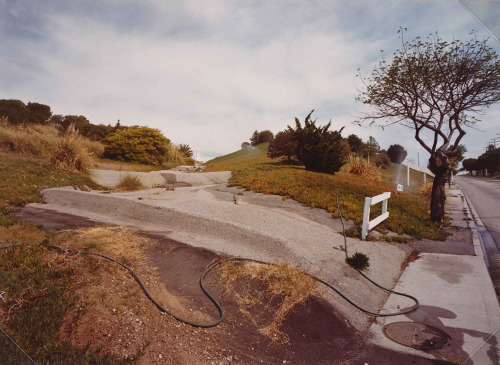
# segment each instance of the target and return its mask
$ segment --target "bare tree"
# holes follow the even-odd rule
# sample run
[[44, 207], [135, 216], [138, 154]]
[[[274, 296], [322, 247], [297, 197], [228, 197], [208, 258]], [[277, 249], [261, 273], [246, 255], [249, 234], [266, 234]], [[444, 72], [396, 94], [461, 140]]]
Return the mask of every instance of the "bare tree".
[[500, 101], [500, 62], [494, 50], [487, 45], [487, 40], [481, 41], [474, 38], [465, 42], [456, 39], [449, 43], [439, 38], [437, 34], [431, 34], [424, 42], [418, 37], [408, 43], [403, 37], [405, 29], [399, 29], [402, 49], [395, 52], [390, 63], [382, 59], [369, 77], [362, 78], [364, 85], [356, 100], [372, 106], [371, 112], [366, 113], [358, 122], [369, 122], [383, 127], [398, 124], [414, 129], [416, 139], [424, 149], [430, 153], [429, 167], [435, 175], [432, 191], [431, 210], [431, 221], [442, 222], [444, 218], [445, 184], [450, 168], [450, 159], [457, 154], [460, 142], [466, 133], [465, 127], [472, 127], [478, 120], [476, 115], [481, 115], [483, 110], [496, 102]]

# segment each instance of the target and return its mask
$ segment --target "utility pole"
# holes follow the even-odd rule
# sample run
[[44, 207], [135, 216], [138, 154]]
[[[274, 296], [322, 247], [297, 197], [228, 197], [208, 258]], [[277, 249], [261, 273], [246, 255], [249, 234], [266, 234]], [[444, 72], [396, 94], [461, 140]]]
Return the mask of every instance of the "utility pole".
[[409, 162], [407, 165], [407, 186], [410, 186], [410, 171]]

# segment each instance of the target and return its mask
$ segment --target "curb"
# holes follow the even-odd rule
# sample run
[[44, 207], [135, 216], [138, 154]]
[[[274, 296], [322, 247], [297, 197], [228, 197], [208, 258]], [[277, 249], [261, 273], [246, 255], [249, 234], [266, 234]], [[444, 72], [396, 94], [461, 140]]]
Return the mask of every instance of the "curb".
[[468, 195], [467, 195], [459, 184], [456, 184], [460, 190], [465, 199], [464, 206], [468, 211], [470, 216], [473, 218], [474, 225], [472, 225], [471, 229], [472, 231], [474, 248], [476, 256], [481, 256], [484, 258], [487, 268], [491, 266], [488, 256], [483, 240], [479, 231], [485, 232], [486, 235], [491, 235], [487, 230], [484, 225], [477, 212]]

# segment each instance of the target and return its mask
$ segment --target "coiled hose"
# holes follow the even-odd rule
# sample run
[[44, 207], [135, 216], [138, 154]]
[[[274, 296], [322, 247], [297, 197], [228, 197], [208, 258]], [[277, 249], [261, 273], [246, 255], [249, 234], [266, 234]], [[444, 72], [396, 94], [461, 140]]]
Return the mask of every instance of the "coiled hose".
[[[47, 239], [41, 244], [49, 248], [63, 252], [84, 255], [90, 255], [104, 258], [121, 266], [129, 272], [140, 286], [143, 291], [148, 298], [160, 311], [168, 314], [177, 320], [189, 325], [196, 327], [207, 328], [216, 326], [222, 322], [224, 318], [224, 312], [222, 307], [218, 301], [208, 292], [204, 285], [204, 278], [212, 269], [221, 264], [228, 261], [248, 261], [263, 264], [273, 265], [273, 264], [249, 258], [239, 257], [232, 257], [220, 260], [209, 266], [203, 273], [200, 278], [199, 283], [202, 290], [218, 310], [219, 314], [219, 318], [215, 321], [210, 323], [198, 323], [190, 321], [171, 312], [154, 299], [145, 286], [138, 275], [129, 266], [106, 255], [94, 252], [82, 251], [78, 251], [49, 244]], [[410, 295], [392, 290], [384, 287], [373, 280], [357, 268], [355, 268], [359, 273], [371, 283], [385, 291], [397, 295], [406, 297], [416, 302], [412, 307], [398, 312], [388, 313], [376, 313], [362, 307], [355, 303], [338, 289], [324, 280], [313, 275], [310, 276], [321, 283], [333, 290], [350, 304], [359, 310], [369, 315], [377, 317], [385, 317], [401, 315], [414, 311], [419, 307], [419, 303], [418, 299]], [[348, 257], [347, 240], [345, 230], [344, 220], [339, 207], [338, 194], [337, 196], [337, 207], [342, 223], [346, 258]], [[10, 245], [8, 246], [0, 246], [0, 250], [13, 247], [25, 246], [27, 245]]]

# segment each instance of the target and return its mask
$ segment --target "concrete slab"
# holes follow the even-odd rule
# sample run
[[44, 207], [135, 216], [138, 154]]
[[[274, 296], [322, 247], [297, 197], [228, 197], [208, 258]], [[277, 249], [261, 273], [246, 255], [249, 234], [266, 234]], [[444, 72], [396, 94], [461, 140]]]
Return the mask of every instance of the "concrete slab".
[[[401, 277], [395, 290], [410, 293], [420, 300], [420, 308], [404, 317], [379, 317], [370, 329], [374, 342], [386, 348], [423, 357], [448, 361], [459, 364], [499, 364], [500, 355], [499, 347], [500, 311], [494, 288], [489, 276], [477, 230], [471, 227], [475, 256], [421, 253], [418, 259], [410, 263]], [[423, 351], [401, 345], [387, 338], [382, 331], [385, 325], [401, 321], [408, 321], [422, 323], [442, 330], [451, 337], [451, 344], [443, 349]], [[463, 222], [469, 223], [466, 217], [471, 216], [462, 192], [454, 185], [451, 189], [447, 189], [446, 211], [450, 214], [452, 225], [463, 227]], [[410, 306], [409, 301], [391, 294], [382, 311], [391, 311]]]
[[[374, 337], [374, 341], [384, 347], [403, 352], [417, 354], [421, 356], [438, 359], [460, 364], [467, 360], [477, 364], [497, 364], [499, 359], [498, 354], [498, 336], [494, 336], [495, 341], [484, 342], [500, 327], [500, 312], [494, 291], [482, 258], [474, 256], [440, 255], [431, 254], [421, 254], [420, 258], [409, 265], [403, 274], [395, 290], [403, 292], [408, 292], [420, 299], [420, 307], [416, 311], [406, 315], [404, 319], [394, 317], [378, 318], [370, 330]], [[400, 321], [410, 321], [422, 323], [441, 329], [451, 337], [451, 345], [444, 349], [424, 352], [406, 347], [391, 341], [383, 335], [382, 329], [385, 325]], [[383, 311], [392, 311], [408, 306], [408, 302], [392, 294], [384, 306]]]
[[[387, 293], [371, 284], [345, 263], [345, 254], [343, 250], [343, 237], [339, 232], [338, 223], [322, 209], [312, 209], [290, 200], [284, 201], [279, 197], [240, 191], [237, 193], [222, 185], [178, 188], [173, 191], [162, 189], [150, 189], [134, 192], [123, 192], [105, 193], [97, 191], [85, 192], [62, 188], [44, 190], [43, 194], [48, 204], [38, 204], [33, 206], [88, 218], [98, 222], [128, 226], [152, 233], [156, 233], [190, 245], [233, 256], [244, 256], [271, 262], [284, 262], [301, 267], [333, 284], [358, 304], [372, 311], [377, 311], [386, 301]], [[399, 244], [361, 241], [349, 238], [349, 253], [362, 252], [371, 258], [368, 275], [385, 287], [394, 287], [399, 278], [401, 266], [408, 254]], [[339, 295], [325, 288], [324, 294], [356, 329], [365, 331], [370, 324], [370, 318], [344, 301]]]

